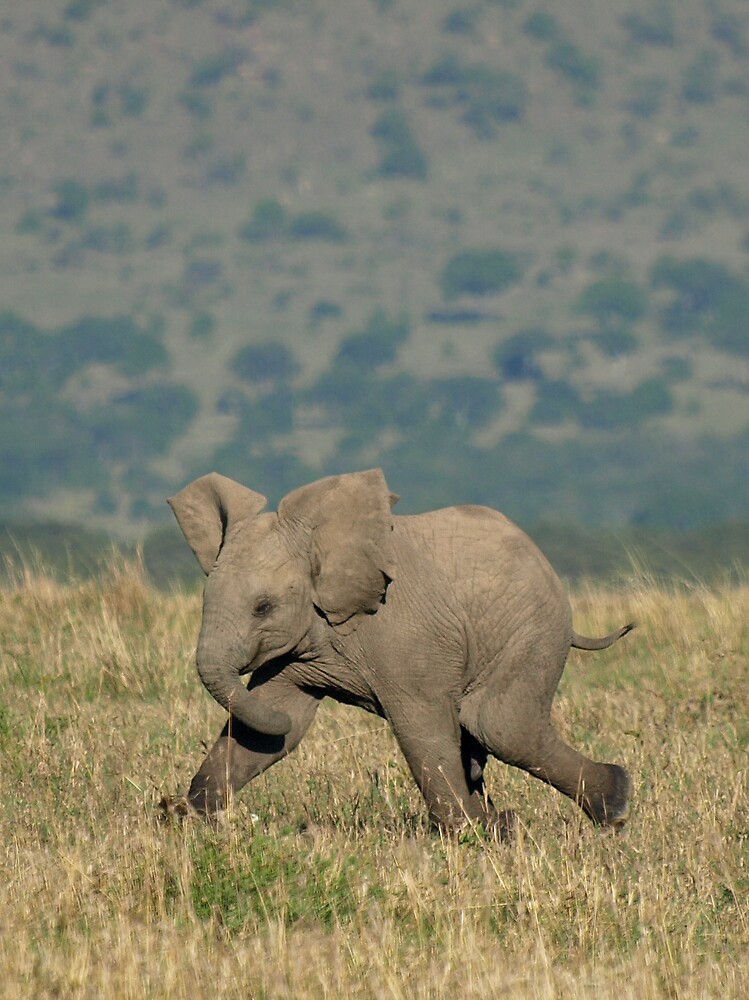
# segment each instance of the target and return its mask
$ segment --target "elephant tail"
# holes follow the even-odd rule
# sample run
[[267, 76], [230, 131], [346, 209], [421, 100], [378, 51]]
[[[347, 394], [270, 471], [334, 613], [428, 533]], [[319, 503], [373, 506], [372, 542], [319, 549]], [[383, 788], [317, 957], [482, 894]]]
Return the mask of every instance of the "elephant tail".
[[636, 623], [629, 623], [618, 630], [610, 634], [600, 638], [592, 638], [579, 634], [573, 630], [572, 639], [571, 643], [572, 647], [584, 650], [599, 650], [607, 648], [634, 629]]

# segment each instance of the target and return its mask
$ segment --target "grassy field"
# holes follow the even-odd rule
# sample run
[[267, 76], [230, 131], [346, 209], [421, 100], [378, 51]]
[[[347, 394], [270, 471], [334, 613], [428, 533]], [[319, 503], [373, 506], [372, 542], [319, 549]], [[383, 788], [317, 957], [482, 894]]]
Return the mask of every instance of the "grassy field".
[[601, 654], [573, 653], [555, 708], [560, 727], [586, 753], [627, 765], [636, 790], [629, 825], [620, 835], [602, 836], [589, 827], [570, 803], [525, 775], [491, 763], [488, 777], [495, 803], [515, 806], [525, 821], [516, 844], [500, 846], [472, 831], [453, 841], [429, 832], [420, 799], [386, 724], [354, 710], [327, 703], [298, 752], [243, 791], [220, 830], [194, 822], [165, 826], [157, 820], [160, 795], [183, 791], [224, 717], [200, 686], [191, 663], [201, 609], [197, 594], [160, 594], [145, 583], [136, 566], [111, 567], [99, 580], [64, 586], [35, 573], [0, 590], [0, 758], [3, 808], [0, 819], [0, 997], [355, 998], [612, 997], [744, 997], [749, 995], [749, 718], [749, 587], [659, 589], [641, 580], [615, 593], [592, 589], [574, 594], [576, 625], [597, 632], [635, 618], [640, 628], [618, 647]]

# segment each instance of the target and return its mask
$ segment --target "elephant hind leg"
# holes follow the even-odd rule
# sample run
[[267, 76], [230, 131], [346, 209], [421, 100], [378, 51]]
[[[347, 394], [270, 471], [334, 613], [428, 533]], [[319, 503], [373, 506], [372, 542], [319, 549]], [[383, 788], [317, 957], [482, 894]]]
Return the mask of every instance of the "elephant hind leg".
[[519, 765], [536, 777], [550, 784], [577, 803], [596, 826], [617, 828], [623, 825], [628, 816], [631, 781], [625, 769], [616, 764], [593, 761], [566, 744], [549, 725], [543, 742], [540, 756], [534, 762], [528, 761]]
[[[554, 730], [546, 706], [538, 706], [536, 711], [528, 711], [533, 702], [529, 697], [524, 699], [484, 700], [472, 729], [476, 737], [497, 759], [524, 770], [553, 787], [577, 803], [594, 824], [605, 827], [620, 827], [627, 818], [631, 782], [627, 773], [620, 765], [593, 761], [566, 744]], [[522, 713], [516, 709], [519, 704], [524, 706]]]

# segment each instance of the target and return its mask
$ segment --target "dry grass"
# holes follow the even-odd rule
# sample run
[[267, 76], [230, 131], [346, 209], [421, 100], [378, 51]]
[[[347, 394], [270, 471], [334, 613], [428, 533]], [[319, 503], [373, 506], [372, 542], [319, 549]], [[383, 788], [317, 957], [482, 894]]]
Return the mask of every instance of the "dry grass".
[[352, 709], [327, 704], [299, 751], [244, 791], [223, 828], [160, 826], [154, 806], [161, 794], [183, 790], [223, 716], [200, 687], [190, 662], [200, 614], [199, 597], [152, 592], [134, 567], [120, 567], [97, 582], [63, 587], [35, 573], [0, 592], [0, 753], [3, 803], [0, 857], [0, 997], [340, 998], [627, 997], [631, 998], [749, 996], [749, 801], [747, 771], [749, 684], [749, 589], [682, 589], [669, 593], [642, 584], [621, 592], [586, 591], [574, 599], [578, 628], [598, 632], [635, 617], [641, 627], [618, 647], [603, 654], [573, 654], [556, 706], [560, 725], [576, 744], [598, 758], [619, 760], [634, 774], [635, 798], [630, 824], [622, 835], [602, 836], [587, 826], [570, 803], [524, 775], [490, 764], [489, 781], [497, 804], [515, 806], [526, 820], [518, 843], [506, 848], [471, 833], [458, 841], [436, 837], [426, 829], [422, 805], [386, 725]]

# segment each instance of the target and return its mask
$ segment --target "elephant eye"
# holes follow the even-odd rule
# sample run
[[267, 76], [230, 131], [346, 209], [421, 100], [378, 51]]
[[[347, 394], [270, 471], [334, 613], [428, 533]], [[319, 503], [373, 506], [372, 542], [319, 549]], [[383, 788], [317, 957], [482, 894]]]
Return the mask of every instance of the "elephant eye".
[[253, 611], [253, 614], [258, 617], [266, 617], [273, 609], [273, 604], [268, 598], [261, 598], [256, 604]]

